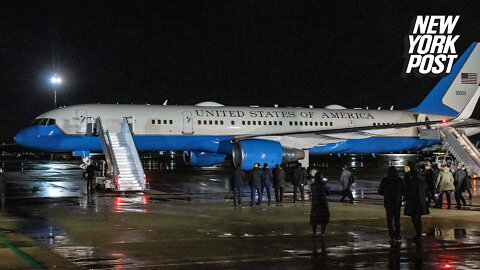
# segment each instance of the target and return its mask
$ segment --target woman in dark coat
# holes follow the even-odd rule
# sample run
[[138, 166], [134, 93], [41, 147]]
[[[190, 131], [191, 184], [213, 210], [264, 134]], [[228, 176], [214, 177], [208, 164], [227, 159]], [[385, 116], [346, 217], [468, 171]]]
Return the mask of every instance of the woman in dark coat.
[[329, 223], [330, 215], [328, 205], [326, 198], [329, 194], [329, 189], [326, 184], [323, 180], [323, 173], [317, 172], [315, 176], [315, 182], [311, 186], [311, 199], [312, 201], [311, 206], [310, 223], [312, 227], [313, 237], [317, 236], [316, 232], [317, 228], [317, 225], [321, 225], [321, 236], [323, 237], [325, 234], [326, 225]]
[[403, 179], [399, 177], [397, 172], [394, 166], [390, 166], [388, 170], [388, 176], [382, 179], [381, 183], [379, 187], [378, 192], [381, 196], [384, 196], [384, 206], [386, 211], [387, 223], [390, 239], [391, 242], [395, 240], [397, 241], [401, 239], [400, 232], [400, 218], [402, 199], [405, 193], [405, 184]]
[[404, 214], [411, 217], [412, 222], [416, 232], [415, 240], [420, 240], [422, 237], [422, 226], [421, 215], [429, 215], [429, 210], [426, 203], [426, 193], [427, 187], [423, 176], [419, 175], [417, 168], [412, 168], [409, 177], [405, 178], [406, 189], [405, 196], [406, 203], [405, 204]]

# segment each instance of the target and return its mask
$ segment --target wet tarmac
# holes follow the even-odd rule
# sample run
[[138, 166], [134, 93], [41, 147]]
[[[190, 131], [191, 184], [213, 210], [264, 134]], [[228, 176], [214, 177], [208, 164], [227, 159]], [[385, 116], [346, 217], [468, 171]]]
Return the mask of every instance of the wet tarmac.
[[[44, 268], [126, 269], [142, 268], [149, 269], [340, 269], [480, 269], [480, 263], [477, 258], [480, 247], [480, 201], [476, 195], [465, 210], [431, 209], [432, 214], [423, 218], [425, 238], [419, 245], [410, 238], [415, 234], [408, 217], [402, 217], [402, 241], [395, 248], [389, 245], [381, 197], [376, 194], [378, 180], [358, 179], [354, 188], [355, 204], [339, 203], [336, 191], [329, 199], [331, 218], [325, 238], [311, 238], [309, 223], [310, 204], [292, 203], [291, 187], [287, 187], [286, 203], [281, 206], [268, 205], [234, 208], [231, 200], [227, 199], [229, 168], [181, 168], [173, 170], [152, 170], [147, 173], [152, 189], [143, 193], [118, 194], [109, 192], [87, 194], [78, 163], [54, 162], [32, 162], [24, 165], [23, 173], [16, 164], [9, 164], [7, 208], [0, 216], [0, 237], [6, 237]], [[11, 258], [0, 263], [0, 269], [36, 268], [30, 264], [16, 262], [20, 257], [10, 249], [2, 247], [0, 238], [0, 258]], [[340, 188], [332, 178], [329, 184], [333, 192]], [[245, 188], [243, 201], [249, 203], [249, 193]], [[325, 173], [334, 175], [335, 170]], [[378, 179], [377, 174], [370, 179]], [[476, 192], [478, 183], [474, 181]]]

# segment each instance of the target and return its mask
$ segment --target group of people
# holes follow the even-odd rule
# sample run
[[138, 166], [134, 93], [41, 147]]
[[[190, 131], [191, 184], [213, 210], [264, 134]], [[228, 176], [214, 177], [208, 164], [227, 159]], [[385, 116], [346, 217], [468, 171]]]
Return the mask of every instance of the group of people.
[[433, 208], [442, 208], [443, 202], [443, 195], [446, 195], [447, 205], [447, 209], [451, 209], [451, 202], [450, 195], [454, 191], [457, 204], [457, 209], [462, 209], [466, 202], [462, 195], [464, 191], [469, 191], [469, 198], [471, 201], [471, 185], [466, 166], [461, 164], [458, 165], [456, 171], [452, 173], [448, 165], [444, 163], [439, 170], [428, 161], [423, 167], [410, 164], [404, 167], [404, 178], [399, 177], [395, 167], [389, 167], [387, 176], [382, 180], [377, 192], [384, 197], [384, 206], [386, 211], [387, 223], [391, 244], [401, 239], [400, 232], [400, 215], [402, 202], [405, 201], [404, 215], [410, 216], [411, 220], [416, 232], [414, 240], [418, 240], [422, 239], [422, 225], [421, 216], [430, 214], [429, 210], [431, 202], [434, 202]]
[[[265, 191], [267, 195], [268, 205], [271, 205], [271, 194], [273, 188], [276, 204], [278, 205], [282, 205], [284, 196], [285, 181], [286, 177], [284, 169], [277, 163], [273, 170], [269, 168], [268, 164], [266, 162], [261, 169], [259, 163], [255, 163], [253, 168], [247, 175], [241, 168], [236, 168], [232, 173], [230, 180], [230, 185], [233, 192], [234, 206], [242, 206], [242, 190], [244, 185], [247, 184], [250, 186], [250, 206], [262, 204], [262, 197]], [[300, 198], [302, 202], [305, 202], [305, 192], [304, 187], [307, 183], [307, 171], [298, 163], [293, 172], [292, 183], [294, 187], [294, 196], [293, 201], [295, 204], [298, 199], [298, 191], [300, 194]], [[255, 204], [255, 197], [257, 197], [257, 201]]]

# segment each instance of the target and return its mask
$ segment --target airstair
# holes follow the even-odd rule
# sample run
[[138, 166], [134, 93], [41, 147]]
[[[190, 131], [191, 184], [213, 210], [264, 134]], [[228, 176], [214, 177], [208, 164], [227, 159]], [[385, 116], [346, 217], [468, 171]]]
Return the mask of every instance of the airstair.
[[103, 127], [101, 119], [97, 117], [96, 122], [96, 126], [108, 167], [108, 174], [111, 180], [111, 186], [113, 190], [120, 191], [142, 191], [148, 189], [148, 185], [146, 184], [144, 171], [135, 145], [130, 127], [127, 118], [124, 118], [122, 123], [120, 132], [116, 133], [111, 133]]
[[440, 133], [443, 145], [456, 159], [458, 161], [466, 164], [469, 170], [476, 175], [480, 175], [480, 152], [473, 143], [469, 140], [467, 136], [459, 131], [452, 127], [440, 128]]

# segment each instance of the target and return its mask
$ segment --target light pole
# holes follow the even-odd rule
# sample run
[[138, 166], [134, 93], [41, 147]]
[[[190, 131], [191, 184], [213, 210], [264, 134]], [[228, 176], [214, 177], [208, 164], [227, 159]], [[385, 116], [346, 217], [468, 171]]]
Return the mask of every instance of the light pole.
[[52, 83], [54, 91], [54, 107], [57, 108], [57, 94], [56, 96], [57, 87], [61, 84], [62, 80], [58, 74], [53, 74], [55, 75], [51, 77], [50, 82]]

